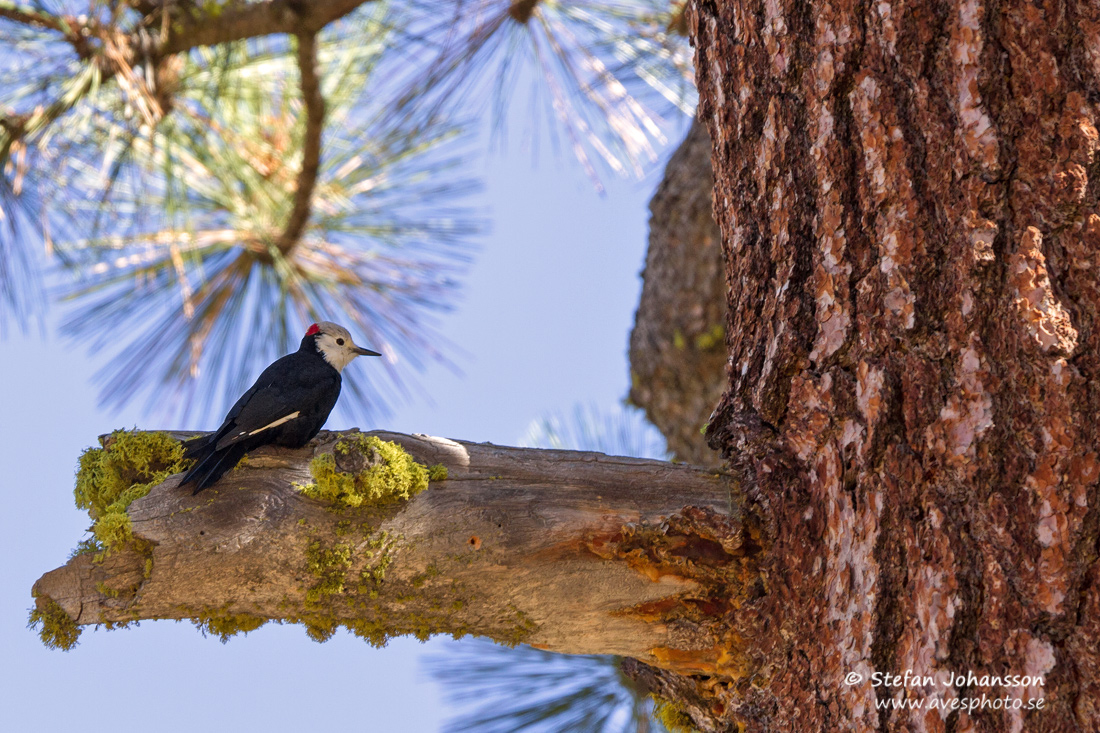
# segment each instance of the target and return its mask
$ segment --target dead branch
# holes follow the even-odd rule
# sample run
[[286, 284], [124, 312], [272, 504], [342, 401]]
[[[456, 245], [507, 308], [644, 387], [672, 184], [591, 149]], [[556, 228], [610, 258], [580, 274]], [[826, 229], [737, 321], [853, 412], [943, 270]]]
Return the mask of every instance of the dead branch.
[[172, 476], [129, 506], [135, 544], [101, 559], [85, 553], [40, 578], [34, 589], [39, 608], [59, 608], [79, 625], [124, 623], [135, 620], [192, 618], [216, 633], [251, 629], [269, 620], [305, 623], [312, 636], [323, 639], [342, 625], [378, 644], [397, 634], [470, 633], [562, 652], [620, 654], [679, 671], [721, 674], [733, 663], [723, 633], [726, 616], [755, 589], [759, 536], [742, 517], [741, 493], [731, 476], [699, 467], [581, 452], [516, 448], [389, 433], [371, 433], [400, 444], [421, 464], [446, 466], [447, 476], [403, 504], [340, 509], [305, 496], [294, 485], [311, 482], [310, 460], [332, 451], [343, 433], [324, 433], [303, 450], [262, 448], [214, 488], [194, 496]]

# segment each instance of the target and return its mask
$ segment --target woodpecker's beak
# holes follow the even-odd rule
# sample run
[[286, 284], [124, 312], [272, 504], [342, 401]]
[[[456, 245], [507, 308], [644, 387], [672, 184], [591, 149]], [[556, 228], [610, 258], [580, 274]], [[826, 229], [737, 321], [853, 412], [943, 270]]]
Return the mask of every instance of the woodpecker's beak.
[[370, 356], [380, 356], [382, 355], [378, 352], [356, 346], [354, 349], [357, 355]]

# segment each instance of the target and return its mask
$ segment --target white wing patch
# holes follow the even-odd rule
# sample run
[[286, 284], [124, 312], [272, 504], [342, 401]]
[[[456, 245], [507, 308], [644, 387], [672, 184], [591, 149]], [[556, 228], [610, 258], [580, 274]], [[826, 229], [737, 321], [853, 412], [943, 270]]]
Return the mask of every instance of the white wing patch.
[[296, 418], [300, 415], [300, 411], [296, 411], [272, 422], [267, 425], [252, 431], [247, 434], [250, 436], [255, 435], [266, 430], [276, 427]]

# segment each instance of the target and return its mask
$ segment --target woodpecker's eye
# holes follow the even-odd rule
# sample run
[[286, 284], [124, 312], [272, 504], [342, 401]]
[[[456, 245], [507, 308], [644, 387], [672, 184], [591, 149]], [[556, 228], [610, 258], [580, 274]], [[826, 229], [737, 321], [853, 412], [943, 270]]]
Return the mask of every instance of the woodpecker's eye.
[[337, 344], [341, 346], [345, 345], [344, 344], [344, 339], [340, 338], [338, 339], [337, 340]]

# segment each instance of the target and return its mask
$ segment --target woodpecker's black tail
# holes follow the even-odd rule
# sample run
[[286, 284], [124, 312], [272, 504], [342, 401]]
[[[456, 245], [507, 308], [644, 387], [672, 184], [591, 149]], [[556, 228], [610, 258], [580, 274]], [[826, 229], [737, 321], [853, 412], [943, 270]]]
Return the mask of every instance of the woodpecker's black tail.
[[[217, 452], [214, 447], [214, 442], [211, 438], [206, 444], [185, 445], [185, 456], [196, 459], [195, 465], [186, 472], [179, 486], [195, 483], [193, 494], [196, 494], [218, 481], [225, 473], [234, 468], [247, 451], [247, 447], [239, 443], [231, 445]], [[196, 440], [207, 440], [204, 438]]]
[[215, 442], [214, 440], [215, 434], [211, 433], [184, 440], [182, 443], [185, 459], [191, 459], [200, 460], [208, 454]]

